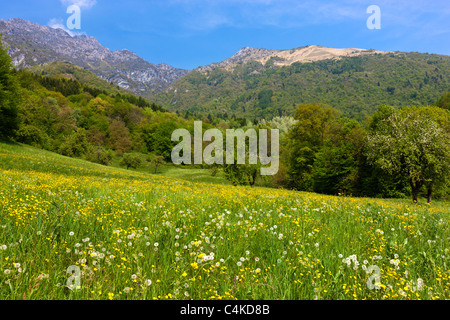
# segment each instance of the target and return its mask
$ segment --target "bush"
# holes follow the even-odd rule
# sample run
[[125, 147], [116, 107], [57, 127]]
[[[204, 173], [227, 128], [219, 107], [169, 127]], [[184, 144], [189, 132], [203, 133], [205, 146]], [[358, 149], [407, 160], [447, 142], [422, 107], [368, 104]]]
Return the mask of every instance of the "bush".
[[119, 164], [122, 166], [126, 166], [127, 169], [131, 168], [136, 169], [141, 166], [142, 162], [140, 157], [138, 155], [130, 154], [132, 153], [127, 153], [125, 154], [124, 154], [122, 159]]
[[102, 147], [97, 147], [91, 146], [85, 156], [85, 160], [103, 165], [110, 165], [113, 155], [112, 156], [112, 151], [106, 149]]
[[60, 154], [71, 157], [80, 157], [85, 154], [86, 154], [89, 149], [90, 145], [87, 140], [86, 131], [81, 129], [76, 132], [65, 139], [63, 143], [59, 146], [58, 151]]
[[35, 126], [31, 125], [25, 125], [20, 127], [18, 131], [16, 133], [16, 140], [19, 142], [26, 144], [32, 145], [36, 147], [41, 147], [41, 148], [45, 147], [46, 143], [47, 141], [48, 143], [49, 138], [45, 132]]

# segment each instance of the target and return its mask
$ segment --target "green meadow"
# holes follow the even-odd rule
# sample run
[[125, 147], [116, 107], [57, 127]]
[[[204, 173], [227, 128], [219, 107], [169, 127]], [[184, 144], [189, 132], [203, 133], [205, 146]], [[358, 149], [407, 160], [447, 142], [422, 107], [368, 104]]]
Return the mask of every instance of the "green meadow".
[[0, 143], [0, 299], [228, 299], [448, 299], [450, 284], [449, 257], [449, 202], [435, 201], [429, 206], [423, 198], [416, 205], [410, 200], [341, 197], [269, 188], [223, 185], [221, 171], [214, 177], [208, 169], [165, 168], [161, 174], [105, 166], [59, 155], [24, 145]]

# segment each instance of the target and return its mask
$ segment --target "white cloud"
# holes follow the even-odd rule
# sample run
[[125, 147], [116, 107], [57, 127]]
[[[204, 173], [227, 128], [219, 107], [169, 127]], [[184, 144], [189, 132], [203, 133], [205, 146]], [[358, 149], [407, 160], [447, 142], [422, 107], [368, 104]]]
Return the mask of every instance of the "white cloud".
[[69, 35], [73, 37], [77, 35], [82, 35], [86, 33], [82, 32], [75, 32], [71, 30], [69, 30], [65, 24], [64, 25], [63, 19], [53, 18], [52, 17], [46, 25], [54, 29], [61, 29], [68, 33]]
[[[76, 32], [67, 28], [67, 26], [63, 20], [64, 19], [58, 18], [51, 18], [47, 24], [50, 27], [56, 29], [61, 29], [68, 33], [70, 36], [81, 35], [86, 34], [83, 32]], [[61, 4], [68, 7], [72, 5], [76, 5], [81, 9], [89, 9], [93, 7], [97, 2], [97, 0], [60, 0]]]
[[64, 24], [62, 19], [54, 18], [53, 18], [46, 24], [50, 27], [54, 29], [61, 29], [65, 31], [71, 35], [72, 36], [74, 35]]
[[68, 6], [72, 5], [76, 5], [82, 9], [89, 9], [93, 7], [97, 2], [97, 0], [60, 0], [63, 5]]

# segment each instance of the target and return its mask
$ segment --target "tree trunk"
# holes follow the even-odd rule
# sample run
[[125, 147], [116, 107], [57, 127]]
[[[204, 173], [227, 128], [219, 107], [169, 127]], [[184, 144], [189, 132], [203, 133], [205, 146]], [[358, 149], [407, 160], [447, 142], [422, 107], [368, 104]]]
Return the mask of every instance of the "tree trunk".
[[250, 184], [251, 188], [254, 188], [255, 180], [251, 178], [253, 177], [251, 176], [249, 176], [248, 178], [249, 186]]
[[412, 192], [413, 202], [416, 203], [417, 203], [418, 197], [418, 191], [419, 191], [418, 189], [414, 189]]
[[256, 184], [257, 173], [256, 169], [255, 169], [252, 174], [250, 178], [249, 176], [249, 181], [252, 189], [253, 187], [254, 189], [255, 182]]
[[420, 190], [422, 186], [422, 183], [418, 182], [414, 183], [411, 179], [410, 181], [410, 185], [412, 190], [412, 194], [413, 202], [416, 203], [418, 202], [418, 195]]
[[429, 185], [427, 189], [427, 203], [430, 204], [432, 199], [432, 194], [433, 190], [432, 189], [432, 185]]

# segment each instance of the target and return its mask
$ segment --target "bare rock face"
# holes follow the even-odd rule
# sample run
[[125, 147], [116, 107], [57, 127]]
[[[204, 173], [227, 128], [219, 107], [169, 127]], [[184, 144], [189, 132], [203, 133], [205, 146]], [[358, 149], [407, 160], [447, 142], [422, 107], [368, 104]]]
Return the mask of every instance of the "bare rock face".
[[388, 52], [353, 48], [337, 49], [314, 45], [307, 46], [286, 50], [274, 50], [245, 47], [241, 49], [231, 57], [221, 62], [198, 68], [196, 70], [202, 73], [206, 73], [216, 68], [222, 68], [227, 70], [231, 70], [239, 64], [244, 64], [250, 61], [258, 62], [265, 66], [267, 62], [271, 61], [274, 66], [283, 66], [290, 65], [296, 62], [304, 63], [329, 59], [339, 59], [343, 57], [349, 57], [374, 54], [384, 54]]
[[260, 49], [248, 47], [244, 47], [231, 57], [221, 62], [217, 63], [213, 63], [207, 66], [200, 67], [196, 70], [202, 73], [205, 73], [212, 70], [216, 68], [223, 68], [229, 70], [233, 69], [236, 65], [245, 63], [251, 61], [256, 61], [260, 59], [274, 55], [278, 50]]
[[145, 96], [153, 92], [161, 91], [181, 76], [185, 75], [189, 71], [175, 68], [166, 64], [160, 64], [156, 65], [148, 62], [127, 49], [112, 51], [102, 46], [95, 38], [84, 35], [78, 35], [72, 36], [62, 29], [57, 29], [20, 19], [15, 18], [7, 21], [0, 19], [0, 31], [3, 35], [3, 42], [7, 45], [14, 65], [18, 68], [25, 68], [54, 61], [65, 61], [90, 70], [97, 75], [106, 80], [114, 83], [137, 94]]

